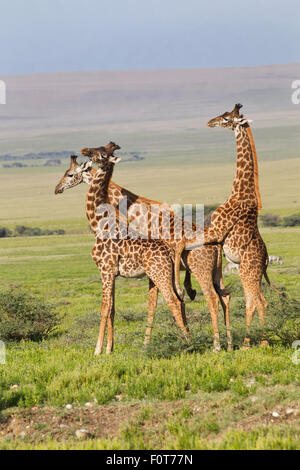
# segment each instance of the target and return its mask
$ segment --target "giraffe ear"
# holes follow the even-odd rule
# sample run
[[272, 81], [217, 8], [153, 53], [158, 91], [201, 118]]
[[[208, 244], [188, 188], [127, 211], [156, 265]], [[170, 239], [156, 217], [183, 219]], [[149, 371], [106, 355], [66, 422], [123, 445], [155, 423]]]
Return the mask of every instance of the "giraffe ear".
[[119, 162], [120, 160], [121, 162], [121, 158], [117, 156], [111, 156], [109, 160], [111, 162], [115, 164]]
[[84, 162], [78, 166], [76, 167], [75, 171], [76, 173], [80, 173], [84, 172], [89, 171], [92, 166], [92, 161], [89, 160]]
[[85, 162], [81, 164], [80, 169], [80, 171], [89, 171], [91, 169], [92, 165], [92, 161], [88, 160], [90, 161], [85, 161]]

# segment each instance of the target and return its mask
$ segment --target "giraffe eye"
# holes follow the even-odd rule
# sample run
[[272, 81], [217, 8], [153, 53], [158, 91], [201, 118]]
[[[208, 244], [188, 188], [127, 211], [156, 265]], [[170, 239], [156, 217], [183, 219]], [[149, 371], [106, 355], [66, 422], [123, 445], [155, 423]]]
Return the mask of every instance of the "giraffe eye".
[[68, 177], [73, 177], [74, 175], [73, 174], [69, 174]]

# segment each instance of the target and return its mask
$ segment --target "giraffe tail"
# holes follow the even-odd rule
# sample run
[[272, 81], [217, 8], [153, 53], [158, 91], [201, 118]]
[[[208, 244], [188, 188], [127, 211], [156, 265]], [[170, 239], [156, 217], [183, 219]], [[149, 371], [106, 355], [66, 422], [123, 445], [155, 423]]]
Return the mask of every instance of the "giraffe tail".
[[266, 269], [265, 269], [263, 274], [266, 281], [270, 287], [274, 290], [280, 295], [286, 296], [286, 293], [284, 292], [279, 291], [271, 282], [266, 271]]

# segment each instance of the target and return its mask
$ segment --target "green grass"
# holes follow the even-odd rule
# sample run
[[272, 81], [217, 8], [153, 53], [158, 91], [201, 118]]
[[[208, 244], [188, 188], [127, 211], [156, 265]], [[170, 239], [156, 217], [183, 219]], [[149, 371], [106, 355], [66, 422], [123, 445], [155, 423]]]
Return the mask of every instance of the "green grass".
[[[171, 153], [167, 159], [162, 152], [159, 158], [153, 158], [150, 153], [144, 161], [117, 165], [114, 175], [114, 181], [138, 194], [172, 204], [195, 203], [215, 204], [223, 202], [229, 194], [234, 173], [234, 160], [232, 156], [234, 149], [234, 142], [231, 135], [228, 158], [221, 148], [217, 152], [217, 157], [211, 161], [200, 156], [194, 151], [194, 158], [183, 158], [181, 153]], [[54, 195], [54, 189], [68, 167], [68, 162], [60, 167], [42, 168], [1, 169], [0, 182], [0, 198], [5, 201], [0, 213], [0, 226], [12, 228], [16, 225], [36, 226], [46, 229], [62, 229], [73, 233], [89, 229], [85, 214], [85, 197], [88, 187], [83, 184], [60, 195]], [[272, 160], [260, 160], [260, 185], [264, 212], [274, 212], [283, 216], [300, 211], [299, 184], [300, 158]], [[155, 181], [155, 193], [153, 193], [153, 181]], [[281, 189], [274, 192], [274, 188]], [[219, 129], [221, 136], [223, 131]], [[219, 131], [215, 130], [217, 136]]]
[[[2, 239], [0, 247], [1, 285], [22, 287], [55, 303], [57, 310], [65, 317], [58, 331], [49, 338], [40, 343], [26, 342], [7, 344], [7, 363], [0, 366], [0, 405], [3, 423], [17, 412], [22, 416], [33, 407], [53, 407], [53, 416], [62, 413], [67, 403], [73, 404], [74, 411], [82, 409], [87, 401], [97, 400], [97, 408], [114, 405], [116, 411], [123, 407], [128, 407], [128, 413], [114, 433], [99, 437], [96, 430], [93, 437], [82, 443], [75, 439], [73, 430], [63, 438], [58, 438], [50, 424], [41, 427], [39, 423], [23, 438], [7, 438], [0, 433], [0, 448], [126, 448], [165, 448], [170, 449], [193, 448], [240, 449], [282, 448], [291, 449], [299, 447], [298, 419], [281, 418], [280, 423], [270, 423], [271, 412], [279, 407], [283, 415], [286, 408], [296, 406], [299, 396], [300, 367], [290, 360], [294, 351], [291, 347], [275, 346], [265, 349], [254, 345], [248, 352], [238, 348], [229, 354], [224, 350], [218, 354], [212, 353], [210, 320], [207, 306], [194, 280], [194, 285], [198, 292], [195, 302], [187, 303], [187, 314], [192, 330], [192, 348], [183, 347], [167, 306], [159, 300], [152, 341], [146, 351], [142, 345], [147, 316], [147, 280], [118, 279], [116, 293], [115, 352], [110, 356], [93, 357], [93, 351], [98, 331], [101, 288], [98, 272], [90, 257], [94, 237], [88, 234]], [[276, 229], [263, 229], [263, 236], [271, 253], [282, 255], [285, 265], [269, 267], [269, 274], [276, 285], [285, 287], [290, 296], [299, 298], [299, 278], [300, 254], [298, 249], [299, 229]], [[236, 347], [240, 344], [241, 329], [244, 324], [244, 311], [238, 277], [232, 276], [225, 279], [232, 287], [232, 320]], [[140, 413], [138, 421], [131, 419], [131, 407], [139, 407]], [[220, 314], [221, 342], [225, 348], [225, 335]], [[267, 298], [274, 298], [267, 287]], [[258, 397], [253, 403], [251, 397]]]

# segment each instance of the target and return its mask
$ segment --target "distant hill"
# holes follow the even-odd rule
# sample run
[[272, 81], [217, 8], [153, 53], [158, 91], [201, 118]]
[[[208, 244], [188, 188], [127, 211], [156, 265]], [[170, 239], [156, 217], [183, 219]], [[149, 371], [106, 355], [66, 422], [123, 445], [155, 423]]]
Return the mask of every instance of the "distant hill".
[[[117, 141], [125, 152], [151, 152], [154, 160], [168, 155], [173, 157], [182, 152], [193, 156], [207, 153], [209, 158], [214, 158], [215, 148], [230, 140], [228, 133], [205, 129], [207, 119], [230, 109], [237, 102], [243, 103], [246, 115], [254, 119], [256, 136], [262, 148], [261, 158], [293, 158], [295, 145], [299, 147], [300, 107], [291, 103], [291, 81], [300, 78], [300, 64], [257, 67], [182, 70], [83, 72], [41, 74], [21, 76], [1, 76], [7, 87], [7, 105], [0, 105], [0, 120], [1, 152], [15, 155], [44, 152], [58, 152], [66, 148], [74, 148], [77, 152], [84, 146], [100, 146], [111, 140]], [[273, 148], [273, 138], [281, 143]], [[275, 147], [277, 154], [273, 156]]]
[[[30, 153], [23, 155], [16, 156], [8, 154], [0, 155], [0, 162], [7, 162], [2, 164], [2, 168], [15, 168], [39, 166], [59, 166], [62, 164], [61, 159], [69, 159], [70, 155], [74, 155], [74, 151], [62, 151], [60, 152], [50, 152]], [[123, 163], [136, 161], [143, 160], [145, 157], [135, 152], [118, 152], [118, 154], [122, 156], [121, 162]]]

